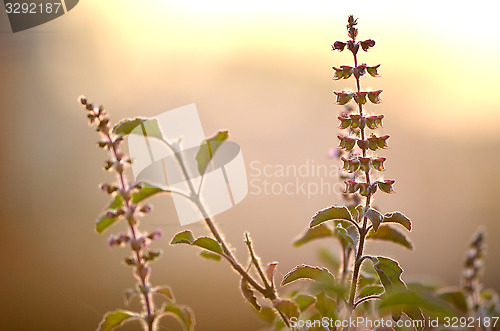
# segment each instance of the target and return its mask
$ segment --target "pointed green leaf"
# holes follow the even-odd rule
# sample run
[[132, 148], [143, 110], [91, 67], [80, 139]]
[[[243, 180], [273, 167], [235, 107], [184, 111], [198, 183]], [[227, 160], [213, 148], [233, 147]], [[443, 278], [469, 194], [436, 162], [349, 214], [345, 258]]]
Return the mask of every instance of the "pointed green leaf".
[[409, 238], [404, 234], [398, 230], [388, 225], [381, 225], [376, 233], [371, 229], [366, 237], [369, 239], [383, 240], [393, 242], [409, 249], [413, 249], [413, 245]]
[[321, 224], [312, 228], [308, 228], [304, 234], [300, 237], [294, 241], [294, 246], [297, 247], [301, 246], [307, 243], [316, 239], [330, 237], [334, 234], [331, 228], [326, 224]]
[[200, 253], [200, 256], [204, 258], [213, 260], [218, 261], [220, 261], [222, 257], [221, 256], [221, 255], [214, 253], [211, 252], [206, 250], [202, 250]]
[[259, 318], [268, 323], [272, 323], [275, 319], [277, 316], [277, 315], [274, 309], [270, 307], [263, 306], [259, 312], [257, 312], [257, 314], [259, 317]]
[[173, 293], [170, 287], [168, 286], [161, 286], [153, 289], [152, 293], [155, 293], [163, 296], [169, 299], [170, 302], [175, 302], [175, 298]]
[[290, 300], [282, 299], [280, 300], [276, 300], [273, 304], [274, 307], [289, 318], [296, 317], [297, 319], [300, 314], [299, 308], [298, 307], [296, 303]]
[[164, 191], [163, 189], [152, 184], [145, 182], [141, 184], [141, 187], [137, 192], [133, 193], [131, 199], [132, 203], [137, 203], [144, 200], [145, 199], [156, 194]]
[[121, 310], [106, 313], [98, 326], [97, 331], [107, 331], [112, 330], [117, 327], [122, 326], [126, 322], [139, 316], [134, 313], [129, 311]]
[[468, 305], [465, 296], [463, 292], [457, 289], [443, 289], [438, 292], [438, 297], [442, 299], [447, 302], [460, 311], [464, 313], [468, 312]]
[[[176, 234], [172, 240], [170, 244], [188, 244], [194, 246], [200, 247], [207, 251], [221, 255], [223, 255], [222, 249], [219, 243], [215, 240], [211, 238], [207, 237], [200, 237], [195, 239], [191, 231], [186, 230]], [[202, 256], [207, 258], [208, 257], [206, 253], [203, 253]]]
[[370, 208], [369, 208], [365, 215], [371, 222], [373, 226], [373, 228], [375, 232], [378, 230], [380, 223], [384, 220], [384, 216], [378, 211], [374, 209]]
[[410, 231], [411, 229], [411, 223], [410, 219], [403, 214], [399, 212], [393, 212], [389, 213], [385, 213], [383, 222], [386, 223], [390, 222], [395, 223], [401, 224], [402, 225]]
[[335, 228], [335, 232], [336, 236], [344, 240], [349, 244], [353, 246], [352, 247], [356, 252], [359, 241], [359, 234], [356, 228], [350, 223], [346, 221], [340, 221]]
[[319, 282], [323, 282], [327, 283], [335, 281], [335, 277], [325, 268], [314, 267], [306, 265], [297, 266], [284, 276], [281, 285], [282, 286], [286, 285], [296, 280], [301, 279], [309, 279], [314, 280]]
[[213, 156], [217, 149], [222, 145], [224, 141], [228, 139], [228, 131], [219, 131], [216, 135], [208, 139], [204, 140], [201, 144], [200, 148], [196, 156], [196, 159], [200, 175], [203, 175]]
[[171, 241], [170, 244], [180, 244], [180, 243], [192, 245], [192, 244], [195, 240], [193, 235], [191, 231], [190, 230], [187, 230], [177, 233]]
[[[113, 127], [113, 133], [118, 134], [124, 135], [135, 134], [144, 135], [145, 132], [148, 137], [154, 137], [163, 140], [163, 136], [159, 127], [157, 119], [150, 119], [136, 118], [134, 119], [126, 119], [120, 122]], [[133, 130], [139, 126], [141, 129]]]
[[406, 288], [406, 286], [400, 277], [403, 271], [397, 262], [389, 258], [388, 257], [379, 257], [371, 257], [374, 264], [374, 268], [378, 275], [380, 279], [382, 284], [387, 292], [395, 290], [400, 291]]
[[201, 248], [205, 249], [214, 253], [222, 255], [223, 254], [222, 249], [219, 243], [215, 240], [211, 238], [207, 237], [198, 237], [192, 244], [193, 246], [197, 246]]
[[384, 291], [384, 290], [383, 286], [377, 285], [367, 285], [369, 286], [364, 286], [358, 293], [358, 298], [361, 298], [369, 296], [382, 294]]
[[315, 306], [321, 315], [321, 316], [331, 318], [335, 320], [337, 319], [337, 309], [335, 301], [326, 295], [325, 292], [322, 292], [317, 295], [316, 296], [316, 301]]
[[418, 307], [427, 315], [442, 317], [451, 316], [456, 316], [457, 312], [453, 310], [449, 304], [443, 300], [429, 293], [417, 292], [410, 290], [403, 290], [399, 291], [395, 291], [384, 295], [379, 302], [379, 309], [387, 308], [394, 309], [394, 308], [401, 309], [409, 307]]
[[302, 312], [315, 303], [316, 299], [315, 297], [308, 295], [303, 294], [299, 294], [293, 299], [299, 308], [301, 312]]
[[414, 306], [407, 305], [403, 306], [403, 311], [411, 320], [415, 321], [413, 325], [414, 327], [417, 331], [421, 331], [424, 329], [425, 323], [425, 318], [422, 313], [422, 312], [419, 307]]
[[[104, 215], [100, 216], [96, 222], [96, 231], [100, 234], [104, 233], [103, 232], [117, 221], [120, 219], [117, 217], [111, 217], [113, 218], [107, 217], [105, 213]], [[124, 202], [122, 197], [120, 195], [116, 194], [114, 199], [109, 205], [106, 211], [111, 210], [116, 210], [123, 206]]]
[[319, 211], [313, 216], [309, 226], [312, 227], [311, 228], [322, 223], [326, 221], [333, 220], [352, 220], [352, 216], [349, 211], [347, 207], [343, 206], [332, 206]]
[[190, 331], [194, 330], [194, 327], [196, 323], [193, 311], [187, 306], [175, 304], [176, 303], [169, 303], [160, 308], [157, 312], [159, 317], [164, 316], [162, 315], [168, 314], [174, 316], [178, 320], [185, 331]]

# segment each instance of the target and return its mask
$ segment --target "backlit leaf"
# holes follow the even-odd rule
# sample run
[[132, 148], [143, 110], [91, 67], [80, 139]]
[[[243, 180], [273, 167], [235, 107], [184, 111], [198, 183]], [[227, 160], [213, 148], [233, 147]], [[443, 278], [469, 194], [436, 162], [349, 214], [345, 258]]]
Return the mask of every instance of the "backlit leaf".
[[274, 307], [289, 318], [296, 317], [297, 319], [300, 314], [299, 308], [298, 307], [296, 303], [290, 300], [282, 299], [281, 300], [277, 300], [273, 303]]
[[373, 226], [373, 228], [375, 232], [378, 230], [380, 223], [384, 220], [384, 216], [378, 211], [374, 209], [370, 208], [369, 208], [365, 215], [371, 222]]
[[117, 327], [122, 326], [126, 322], [138, 317], [135, 313], [129, 311], [121, 310], [106, 313], [98, 326], [97, 331], [107, 331], [112, 330]]
[[337, 318], [337, 309], [335, 301], [326, 295], [325, 292], [322, 292], [317, 295], [316, 296], [316, 301], [315, 306], [322, 316], [325, 317], [333, 318], [335, 321]]
[[207, 167], [212, 159], [215, 152], [223, 143], [228, 137], [228, 131], [219, 131], [216, 135], [203, 141], [197, 154], [196, 159], [200, 175], [203, 175], [205, 172]]
[[325, 268], [314, 267], [306, 265], [297, 266], [284, 276], [281, 285], [282, 286], [286, 285], [290, 283], [299, 279], [309, 279], [314, 280], [319, 282], [323, 282], [327, 283], [335, 281], [335, 277]]
[[389, 213], [385, 213], [383, 222], [386, 223], [390, 222], [395, 223], [401, 224], [402, 225], [409, 230], [411, 230], [411, 223], [410, 219], [403, 214], [399, 212], [393, 212]]
[[413, 245], [407, 236], [398, 230], [388, 225], [381, 225], [376, 233], [371, 229], [367, 236], [368, 239], [372, 239], [388, 241], [393, 242], [409, 249], [413, 249]]
[[332, 206], [319, 211], [313, 216], [309, 226], [313, 227], [322, 223], [326, 221], [333, 220], [352, 220], [352, 216], [346, 206]]
[[397, 262], [389, 258], [388, 257], [377, 257], [373, 257], [372, 259], [374, 266], [374, 268], [377, 273], [382, 284], [387, 292], [395, 290], [400, 291], [406, 288], [406, 286], [400, 277], [403, 271]]
[[147, 198], [156, 194], [164, 191], [163, 189], [152, 184], [145, 182], [141, 184], [141, 188], [136, 192], [133, 193], [131, 199], [132, 203], [137, 203]]
[[322, 238], [331, 237], [333, 234], [333, 230], [326, 224], [321, 224], [312, 228], [308, 228], [304, 234], [300, 237], [294, 241], [294, 246], [297, 247], [301, 246], [313, 240]]
[[[148, 137], [154, 137], [163, 140], [163, 136], [161, 132], [160, 128], [156, 119], [150, 119], [137, 118], [133, 119], [126, 119], [120, 122], [113, 127], [113, 133], [117, 134], [126, 135], [133, 134], [144, 135], [144, 131]], [[133, 130], [140, 125], [140, 130]]]
[[166, 314], [172, 315], [178, 320], [185, 331], [190, 331], [194, 330], [194, 327], [196, 323], [193, 311], [188, 307], [183, 305], [179, 305], [174, 303], [167, 303], [161, 308], [157, 312], [158, 316], [162, 316]]
[[[111, 217], [113, 218], [107, 217], [105, 213], [104, 215], [100, 216], [96, 222], [96, 230], [99, 234], [103, 233], [103, 232], [117, 221], [120, 219], [117, 217]], [[116, 194], [114, 199], [109, 205], [106, 211], [111, 210], [116, 210], [123, 206], [124, 202], [122, 197], [120, 195]]]

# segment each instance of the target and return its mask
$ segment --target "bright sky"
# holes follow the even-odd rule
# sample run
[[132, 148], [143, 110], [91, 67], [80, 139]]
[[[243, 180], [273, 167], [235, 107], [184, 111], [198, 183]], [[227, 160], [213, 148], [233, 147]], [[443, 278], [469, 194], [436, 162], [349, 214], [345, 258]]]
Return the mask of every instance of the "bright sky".
[[497, 78], [500, 74], [500, 23], [498, 17], [500, 2], [479, 0], [465, 3], [442, 1], [342, 1], [286, 1], [182, 0], [178, 1], [152, 0], [144, 2], [125, 0], [95, 1], [90, 6], [102, 13], [103, 18], [125, 43], [130, 43], [131, 51], [139, 53], [145, 49], [149, 52], [156, 52], [161, 56], [176, 56], [203, 51], [205, 57], [217, 56], [236, 49], [291, 49], [294, 53], [317, 58], [331, 57], [331, 52], [324, 51], [333, 40], [345, 38], [345, 23], [347, 15], [351, 13], [360, 18], [360, 37], [373, 37], [379, 45], [386, 45], [377, 52], [377, 63], [389, 63], [417, 86], [428, 88], [428, 93], [425, 97], [446, 116], [460, 113], [464, 122], [469, 114], [479, 107], [482, 113], [492, 115], [500, 120], [500, 102], [495, 99], [497, 93]]

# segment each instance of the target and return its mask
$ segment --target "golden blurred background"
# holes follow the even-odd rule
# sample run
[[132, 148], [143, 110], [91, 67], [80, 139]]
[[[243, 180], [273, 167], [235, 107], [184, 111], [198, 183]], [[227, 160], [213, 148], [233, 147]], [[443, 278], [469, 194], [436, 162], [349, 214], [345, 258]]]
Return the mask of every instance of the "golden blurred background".
[[[377, 195], [377, 205], [384, 211], [402, 210], [415, 224], [411, 236], [416, 248], [413, 252], [390, 244], [370, 244], [367, 251], [396, 257], [404, 268], [404, 280], [427, 279], [443, 285], [458, 285], [463, 256], [472, 234], [481, 224], [486, 228], [488, 248], [484, 285], [500, 290], [498, 262], [500, 258], [499, 223], [500, 105], [497, 80], [500, 73], [500, 25], [495, 2], [481, 0], [452, 6], [434, 1], [400, 2], [251, 1], [82, 1], [63, 17], [24, 32], [12, 34], [4, 11], [0, 14], [1, 186], [1, 301], [2, 330], [94, 330], [105, 311], [123, 307], [122, 291], [135, 285], [130, 270], [121, 263], [127, 249], [108, 249], [105, 236], [94, 233], [94, 221], [108, 201], [97, 185], [113, 177], [101, 170], [105, 154], [94, 147], [97, 138], [76, 101], [80, 93], [106, 106], [115, 122], [126, 117], [150, 117], [183, 105], [196, 103], [207, 136], [225, 128], [242, 148], [249, 177], [256, 175], [248, 165], [257, 160], [262, 165], [332, 164], [327, 151], [336, 145], [338, 107], [331, 92], [353, 86], [353, 80], [332, 82], [333, 66], [352, 63], [348, 53], [332, 53], [330, 45], [337, 40], [346, 40], [345, 26], [348, 13], [359, 17], [360, 39], [373, 38], [378, 44], [359, 59], [372, 65], [381, 63], [381, 79], [362, 79], [363, 86], [383, 89], [383, 104], [367, 108], [370, 112], [386, 114], [383, 132], [390, 134], [385, 177], [396, 179], [396, 195]], [[239, 280], [227, 264], [200, 259], [193, 247], [167, 245], [173, 234], [185, 228], [173, 225], [177, 214], [169, 196], [154, 197], [154, 213], [143, 222], [144, 229], [162, 228], [164, 236], [157, 244], [165, 254], [153, 267], [152, 283], [171, 285], [179, 303], [188, 304], [195, 310], [198, 330], [258, 330], [263, 326], [239, 292]], [[257, 251], [264, 262], [279, 261], [279, 277], [299, 263], [320, 264], [316, 254], [319, 247], [340, 248], [327, 239], [295, 249], [291, 243], [305, 228], [316, 210], [342, 202], [338, 195], [282, 195], [249, 194], [242, 203], [215, 218], [243, 263], [247, 258], [243, 242], [243, 231], [250, 231]], [[201, 223], [187, 227], [199, 235], [208, 233]], [[178, 330], [174, 321], [164, 320], [161, 330]], [[295, 179], [289, 177], [267, 179], [281, 184]], [[312, 176], [303, 180], [317, 182], [319, 178]]]

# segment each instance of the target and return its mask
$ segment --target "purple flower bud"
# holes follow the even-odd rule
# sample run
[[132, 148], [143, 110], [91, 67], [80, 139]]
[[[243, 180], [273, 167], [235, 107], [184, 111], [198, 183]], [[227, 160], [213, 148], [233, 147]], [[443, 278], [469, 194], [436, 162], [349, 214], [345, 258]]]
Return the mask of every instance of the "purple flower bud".
[[351, 120], [352, 119], [348, 118], [342, 116], [339, 116], [338, 118], [340, 122], [340, 129], [344, 129], [348, 128], [351, 124]]
[[346, 186], [345, 193], [352, 193], [350, 194], [356, 193], [356, 192], [359, 188], [358, 184], [356, 181], [349, 179], [345, 181]]
[[371, 159], [368, 157], [359, 157], [360, 166], [360, 170], [364, 172], [369, 171], [371, 166]]
[[156, 240], [160, 238], [161, 238], [162, 234], [163, 233], [159, 230], [157, 230], [153, 232], [148, 235], [148, 238], [151, 240]]
[[380, 64], [375, 66], [370, 67], [366, 67], [366, 68], [368, 72], [372, 77], [376, 77], [379, 76], [377, 69], [380, 67]]
[[[356, 128], [360, 127], [360, 120], [362, 117], [362, 115], [356, 114], [351, 114], [350, 116], [351, 122], [351, 126], [352, 128]], [[356, 99], [356, 96], [355, 97]]]
[[368, 94], [368, 92], [355, 92], [355, 95], [354, 93], [353, 97], [356, 103], [359, 103], [357, 104], [362, 105], [366, 103], [367, 102], [366, 97]]
[[375, 90], [377, 91], [372, 91], [368, 92], [368, 98], [371, 102], [375, 104], [379, 104], [381, 102], [380, 95], [382, 91], [383, 90]]
[[336, 103], [339, 105], [344, 105], [348, 103], [352, 98], [352, 94], [344, 91], [340, 91], [342, 92], [334, 92], [334, 93], [337, 97]]
[[343, 51], [346, 45], [346, 43], [340, 41], [336, 41], [332, 46], [332, 50], [336, 50]]
[[375, 45], [375, 41], [371, 39], [366, 40], [362, 41], [359, 43], [364, 51], [369, 51], [367, 50]]
[[385, 180], [382, 182], [377, 182], [378, 186], [380, 190], [386, 193], [392, 193], [394, 192], [393, 188], [393, 184], [396, 182], [393, 180]]
[[385, 160], [386, 162], [386, 158], [382, 157], [381, 158], [377, 158], [372, 160], [372, 166], [375, 170], [379, 171], [383, 171], [385, 170], [384, 165]]

